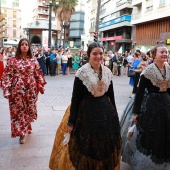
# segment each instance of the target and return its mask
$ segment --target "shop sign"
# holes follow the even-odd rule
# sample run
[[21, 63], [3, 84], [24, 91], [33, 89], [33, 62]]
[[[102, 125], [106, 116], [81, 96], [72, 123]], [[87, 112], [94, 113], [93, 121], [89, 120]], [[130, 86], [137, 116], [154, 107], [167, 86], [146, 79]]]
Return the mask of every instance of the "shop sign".
[[113, 46], [115, 43], [114, 42], [110, 42], [111, 45]]
[[167, 39], [166, 43], [167, 41], [167, 45], [170, 45], [170, 39]]

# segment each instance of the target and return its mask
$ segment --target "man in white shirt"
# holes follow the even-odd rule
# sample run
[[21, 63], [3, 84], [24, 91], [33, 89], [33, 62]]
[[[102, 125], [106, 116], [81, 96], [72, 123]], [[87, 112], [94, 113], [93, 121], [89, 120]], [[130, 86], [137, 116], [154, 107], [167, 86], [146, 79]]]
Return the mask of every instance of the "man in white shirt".
[[127, 59], [128, 63], [131, 64], [132, 64], [133, 60], [133, 55], [132, 57], [131, 53], [129, 53]]
[[131, 51], [128, 55], [127, 59], [128, 63], [128, 71], [129, 69], [130, 68], [133, 61], [133, 56], [131, 55]]

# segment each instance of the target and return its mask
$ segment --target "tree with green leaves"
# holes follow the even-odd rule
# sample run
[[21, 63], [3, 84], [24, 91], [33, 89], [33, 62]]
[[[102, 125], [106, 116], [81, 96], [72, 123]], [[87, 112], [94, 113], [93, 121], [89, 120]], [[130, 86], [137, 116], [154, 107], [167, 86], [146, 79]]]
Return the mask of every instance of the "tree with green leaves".
[[[75, 8], [78, 2], [78, 0], [52, 0], [53, 11], [54, 11], [57, 17], [61, 22], [64, 21], [66, 23], [70, 20], [71, 16], [75, 11]], [[60, 3], [58, 4], [60, 5], [56, 6], [56, 2]]]
[[[61, 27], [63, 30], [63, 24], [66, 25], [67, 25], [70, 19], [72, 14], [75, 12], [75, 8], [78, 3], [78, 0], [52, 0], [52, 4], [53, 10], [55, 13], [57, 17], [61, 23]], [[65, 27], [64, 29], [64, 42], [65, 40]], [[60, 33], [60, 43], [61, 41], [62, 36]], [[58, 2], [58, 4], [56, 7], [56, 2]]]

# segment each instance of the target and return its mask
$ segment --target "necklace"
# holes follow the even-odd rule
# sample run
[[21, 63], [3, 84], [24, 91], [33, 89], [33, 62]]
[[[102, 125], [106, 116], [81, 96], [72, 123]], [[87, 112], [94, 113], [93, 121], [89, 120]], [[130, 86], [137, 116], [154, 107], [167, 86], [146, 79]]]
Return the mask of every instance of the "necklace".
[[161, 74], [163, 78], [162, 82], [161, 80], [161, 85], [160, 90], [161, 92], [166, 91], [167, 91], [168, 85], [168, 81], [166, 79], [166, 71], [165, 66], [164, 64], [164, 74], [162, 74], [161, 70], [163, 70], [163, 69], [160, 69], [155, 63], [155, 65]]
[[96, 70], [95, 72], [95, 70], [91, 65], [91, 67], [94, 71], [94, 72], [98, 74], [98, 77], [100, 81], [102, 78], [102, 68], [100, 64], [99, 70], [99, 75]]
[[[165, 68], [161, 69], [155, 64], [155, 65], [161, 74], [161, 75], [165, 81], [166, 78], [166, 73], [165, 64], [164, 67]], [[162, 74], [162, 71], [164, 71], [164, 74]]]

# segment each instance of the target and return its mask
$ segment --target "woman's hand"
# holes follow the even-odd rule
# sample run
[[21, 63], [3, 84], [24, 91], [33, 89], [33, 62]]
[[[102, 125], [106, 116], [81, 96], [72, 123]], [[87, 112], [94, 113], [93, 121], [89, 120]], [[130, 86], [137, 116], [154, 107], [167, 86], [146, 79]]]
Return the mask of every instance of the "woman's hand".
[[73, 126], [69, 126], [68, 124], [68, 132], [71, 133], [73, 129]]
[[137, 120], [138, 116], [137, 114], [133, 114], [134, 125], [135, 124], [137, 124]]

